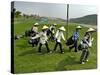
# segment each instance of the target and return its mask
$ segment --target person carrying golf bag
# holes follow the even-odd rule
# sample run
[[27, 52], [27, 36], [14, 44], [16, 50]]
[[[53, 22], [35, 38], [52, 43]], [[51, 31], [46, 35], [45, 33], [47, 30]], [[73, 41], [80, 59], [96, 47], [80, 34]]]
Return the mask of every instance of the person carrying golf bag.
[[65, 41], [65, 40], [64, 36], [63, 31], [65, 31], [65, 28], [63, 26], [58, 29], [60, 30], [57, 30], [55, 37], [56, 43], [54, 48], [54, 52], [59, 44], [59, 46], [61, 51], [61, 53], [64, 53], [63, 48], [62, 50], [61, 38]]
[[[29, 39], [28, 43], [32, 45], [32, 47], [34, 47], [38, 46], [38, 45], [40, 38], [32, 39], [33, 38]], [[36, 35], [38, 35], [37, 33]]]
[[57, 24], [55, 22], [54, 24], [50, 26], [50, 30], [51, 34], [49, 39], [55, 40], [54, 39], [55, 32], [56, 30], [56, 26]]
[[82, 64], [86, 64], [84, 63], [88, 61], [89, 54], [90, 56], [90, 52], [89, 48], [92, 47], [93, 38], [90, 36], [92, 36], [92, 32], [96, 31], [92, 28], [89, 28], [87, 32], [85, 33], [84, 38], [81, 42], [80, 47], [79, 49], [83, 51], [82, 52], [80, 59], [80, 63]]
[[40, 38], [39, 43], [39, 45], [38, 52], [41, 53], [41, 49], [42, 45], [45, 45], [47, 49], [47, 52], [50, 53], [51, 53], [51, 52], [48, 46], [48, 42], [47, 39], [48, 41], [47, 32], [46, 30], [48, 29], [48, 26], [44, 25], [42, 29], [42, 32], [41, 32], [37, 35], [34, 37], [31, 38], [33, 39]]
[[32, 30], [29, 30], [25, 31], [25, 36], [34, 36], [38, 33], [38, 29], [39, 23], [35, 23], [31, 29]]
[[79, 31], [81, 28], [81, 26], [78, 26], [77, 25], [76, 30], [71, 37], [69, 41], [69, 43], [70, 41], [72, 46], [69, 47], [70, 51], [74, 48], [76, 49], [73, 51], [77, 52], [78, 45], [76, 44], [78, 44], [79, 36]]

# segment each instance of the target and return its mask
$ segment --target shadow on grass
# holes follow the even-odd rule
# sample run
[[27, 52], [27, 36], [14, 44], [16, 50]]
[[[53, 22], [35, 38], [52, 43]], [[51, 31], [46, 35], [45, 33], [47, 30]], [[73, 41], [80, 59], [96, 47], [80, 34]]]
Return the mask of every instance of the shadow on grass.
[[55, 70], [57, 71], [61, 71], [68, 70], [64, 67], [68, 65], [69, 66], [75, 65], [80, 63], [79, 62], [78, 60], [77, 62], [75, 57], [67, 56], [67, 58], [59, 62]]
[[41, 53], [38, 52], [38, 46], [37, 48], [35, 47], [29, 50], [27, 50], [19, 54], [19, 56], [23, 56], [32, 54], [39, 55], [43, 55], [47, 53], [47, 52], [46, 48], [42, 47], [44, 48], [41, 48]]
[[31, 49], [31, 50], [24, 51], [23, 53], [19, 54], [19, 56], [23, 56], [31, 54], [37, 53], [36, 50]]

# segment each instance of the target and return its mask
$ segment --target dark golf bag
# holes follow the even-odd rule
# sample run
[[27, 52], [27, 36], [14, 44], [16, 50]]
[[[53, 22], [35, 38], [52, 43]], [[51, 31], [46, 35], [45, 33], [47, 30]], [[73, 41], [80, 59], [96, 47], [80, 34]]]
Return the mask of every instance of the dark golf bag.
[[71, 36], [66, 42], [67, 47], [68, 46], [73, 44], [74, 42], [72, 39], [73, 36]]
[[37, 33], [33, 31], [29, 30], [27, 30], [26, 32], [25, 30], [25, 34], [26, 38], [28, 36], [35, 36]]
[[51, 33], [50, 29], [47, 29], [47, 35], [48, 37]]
[[26, 32], [25, 30], [25, 34], [26, 38], [27, 36], [31, 36], [31, 32], [32, 34], [31, 30], [27, 30]]
[[40, 38], [35, 38], [37, 39], [31, 39], [27, 42], [33, 46], [31, 47], [37, 46], [39, 42]]
[[20, 40], [19, 39], [24, 37], [24, 35], [15, 35], [14, 39], [16, 40]]
[[78, 47], [78, 50], [88, 49], [90, 47], [86, 44], [87, 43], [82, 40]]

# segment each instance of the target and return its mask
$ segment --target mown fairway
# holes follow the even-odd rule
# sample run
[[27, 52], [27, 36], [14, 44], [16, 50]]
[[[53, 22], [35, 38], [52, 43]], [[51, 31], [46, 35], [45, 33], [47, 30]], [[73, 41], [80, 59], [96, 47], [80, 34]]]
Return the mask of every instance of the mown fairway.
[[[42, 48], [42, 54], [38, 54], [38, 47], [34, 47], [34, 48], [29, 45], [28, 42], [29, 37], [25, 37], [20, 39], [21, 40], [14, 40], [14, 65], [15, 73], [24, 73], [35, 72], [39, 72], [56, 71], [62, 71], [75, 70], [92, 69], [96, 69], [97, 67], [97, 33], [94, 33], [93, 36], [94, 37], [93, 46], [90, 50], [91, 52], [89, 59], [89, 60], [90, 61], [85, 64], [84, 65], [80, 64], [79, 63], [81, 51], [76, 52], [78, 53], [73, 52], [73, 49], [72, 52], [69, 52], [69, 50], [67, 46], [66, 46], [64, 41], [62, 42], [63, 46], [63, 48], [65, 52], [64, 54], [60, 54], [59, 52], [60, 52], [59, 48], [57, 48], [57, 51], [52, 53], [53, 54], [48, 54], [44, 45]], [[23, 19], [23, 18], [21, 19], [15, 19], [14, 26], [14, 35], [20, 35], [24, 34], [25, 30], [29, 30], [32, 26], [33, 23], [38, 22], [32, 18], [27, 19]], [[70, 37], [73, 32], [76, 26], [74, 24], [70, 24], [68, 30], [69, 28], [69, 32], [68, 35], [69, 33], [68, 37], [69, 35]], [[83, 37], [85, 32], [88, 28], [83, 27], [81, 31], [80, 32], [81, 39], [80, 37], [81, 40], [82, 38]], [[53, 50], [55, 43], [56, 42], [49, 41], [49, 47], [52, 51]], [[39, 30], [40, 32], [43, 25], [41, 24], [39, 27]], [[57, 27], [57, 28], [61, 26], [60, 23]], [[66, 32], [64, 32], [65, 36], [66, 38]], [[66, 28], [66, 25], [65, 26]]]

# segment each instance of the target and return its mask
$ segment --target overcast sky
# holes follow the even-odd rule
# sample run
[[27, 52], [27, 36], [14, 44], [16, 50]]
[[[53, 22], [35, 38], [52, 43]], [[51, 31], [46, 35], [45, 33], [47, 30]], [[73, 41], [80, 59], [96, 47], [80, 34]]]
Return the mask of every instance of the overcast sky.
[[[18, 2], [15, 2], [14, 6], [15, 8], [23, 13], [28, 14], [37, 14], [41, 16], [52, 17], [54, 17], [66, 19], [67, 11], [67, 5], [65, 4], [60, 4], [46, 3], [41, 3], [27, 2], [22, 2], [16, 1]], [[70, 4], [69, 7], [69, 17], [72, 18], [80, 17], [91, 14], [97, 14], [97, 7], [96, 6], [88, 5], [78, 5]]]

